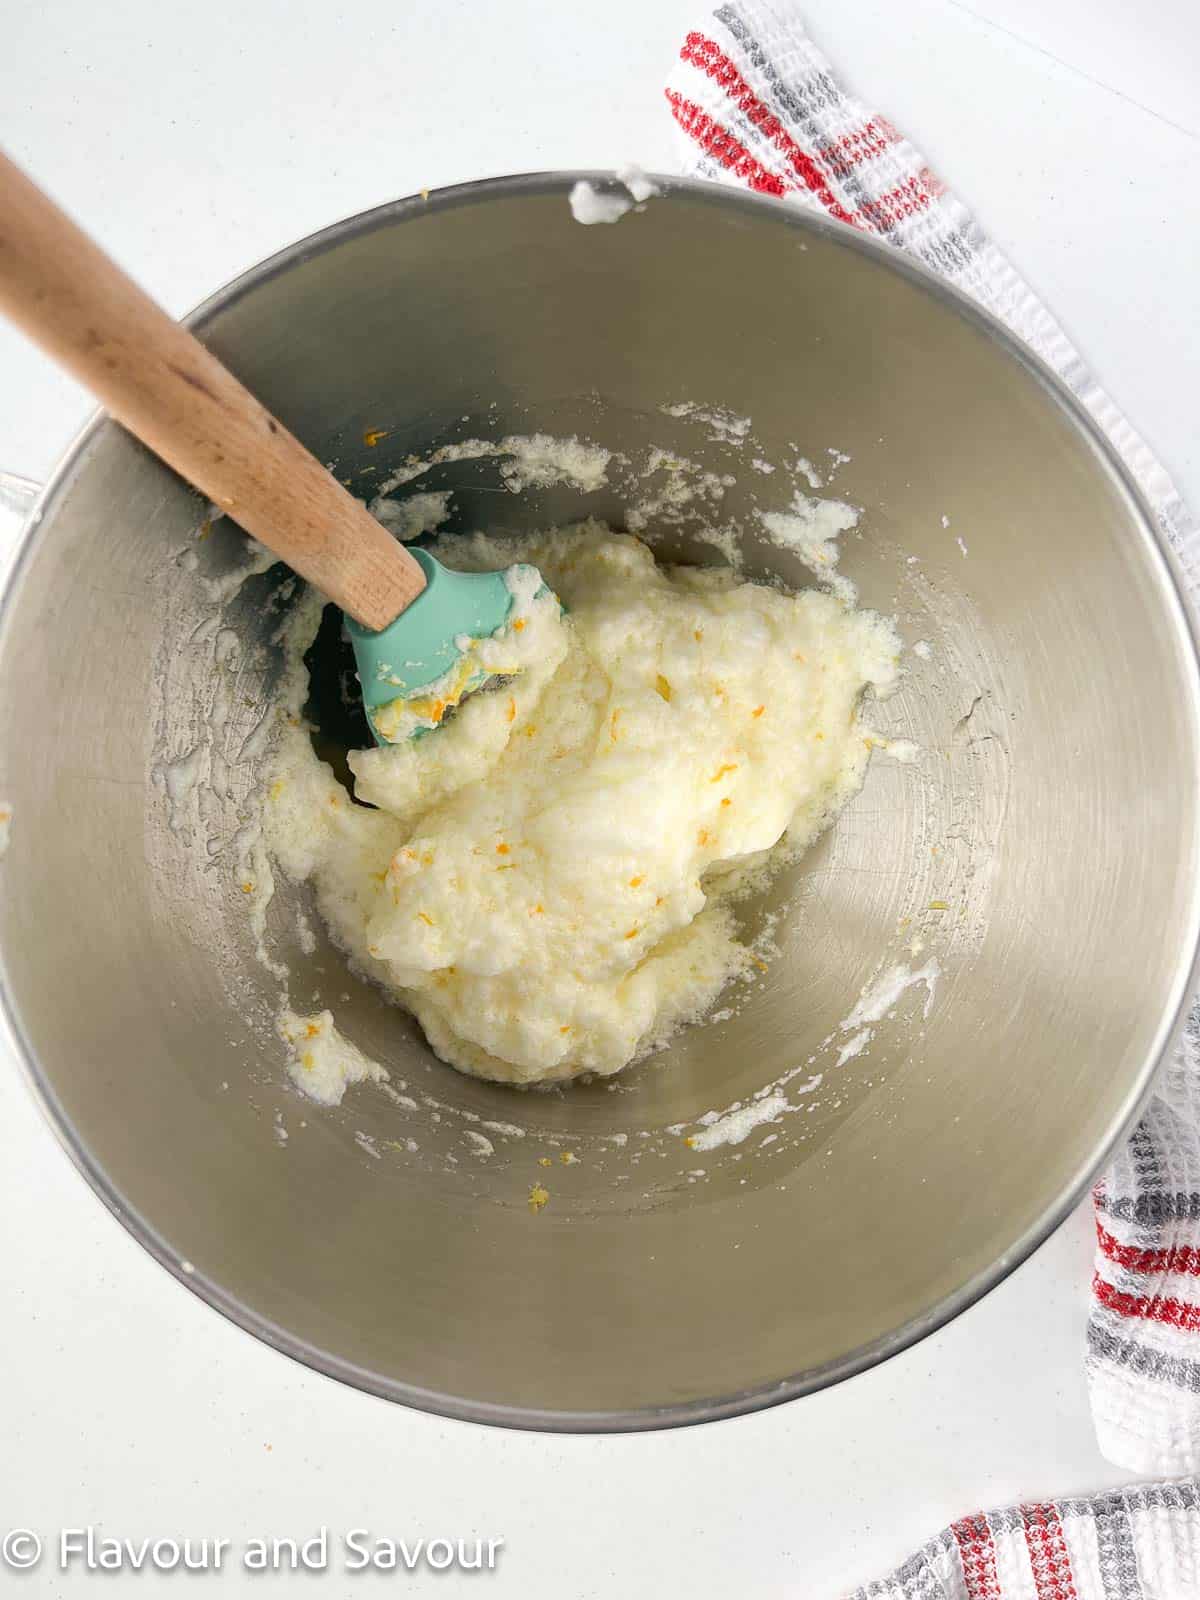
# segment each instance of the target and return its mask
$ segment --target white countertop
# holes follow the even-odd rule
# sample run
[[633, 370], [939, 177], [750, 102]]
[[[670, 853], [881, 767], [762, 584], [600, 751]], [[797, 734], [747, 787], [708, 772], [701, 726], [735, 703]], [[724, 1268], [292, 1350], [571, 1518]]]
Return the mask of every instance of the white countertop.
[[[397, 1578], [438, 1593], [636, 1597], [743, 1593], [827, 1600], [907, 1554], [948, 1519], [985, 1506], [1112, 1485], [1129, 1477], [1099, 1457], [1088, 1414], [1081, 1361], [1092, 1220], [1085, 1206], [1016, 1274], [945, 1330], [872, 1372], [812, 1398], [734, 1421], [654, 1436], [559, 1438], [493, 1431], [407, 1412], [310, 1374], [227, 1323], [162, 1271], [101, 1207], [60, 1151], [14, 1066], [0, 1059], [0, 1214], [4, 1215], [4, 1448], [0, 1455], [0, 1530], [101, 1524], [110, 1535], [308, 1535], [321, 1525], [411, 1536], [485, 1534], [506, 1540], [495, 1575]], [[683, 34], [706, 14], [673, 0], [581, 0], [573, 7], [481, 0], [344, 8], [334, 0], [45, 2], [8, 10], [0, 82], [5, 146], [177, 313], [265, 254], [331, 221], [397, 195], [494, 172], [638, 162], [651, 169], [676, 165], [660, 83]], [[1197, 310], [1200, 26], [1190, 0], [1157, 0], [1153, 25], [1117, 0], [1058, 0], [1050, 21], [1040, 0], [807, 0], [809, 25], [852, 86], [912, 136], [1042, 293], [1195, 505], [1200, 503], [1200, 319]], [[0, 466], [44, 476], [88, 408], [78, 390], [11, 332], [0, 326]], [[28, 1593], [58, 1593], [62, 1582], [50, 1561], [24, 1580]], [[216, 1582], [253, 1592], [254, 1576], [230, 1568]], [[111, 1585], [162, 1583], [153, 1573], [109, 1579]], [[16, 528], [0, 512], [0, 558]], [[350, 1587], [332, 1563], [326, 1593]]]

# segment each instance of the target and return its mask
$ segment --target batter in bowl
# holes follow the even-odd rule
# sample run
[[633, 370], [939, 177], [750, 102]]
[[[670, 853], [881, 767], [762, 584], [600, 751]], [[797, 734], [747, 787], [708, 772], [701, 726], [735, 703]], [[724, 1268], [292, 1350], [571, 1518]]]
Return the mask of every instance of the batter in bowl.
[[[439, 1057], [466, 1072], [520, 1085], [613, 1073], [659, 1046], [683, 1023], [701, 1018], [728, 981], [748, 969], [752, 954], [738, 938], [731, 902], [808, 846], [861, 784], [872, 740], [859, 712], [865, 689], [884, 695], [896, 684], [900, 644], [890, 623], [827, 591], [790, 592], [742, 580], [730, 568], [661, 568], [643, 541], [590, 522], [519, 538], [449, 537], [432, 546], [440, 561], [463, 570], [503, 570], [524, 562], [538, 568], [552, 594], [512, 574], [513, 609], [506, 627], [485, 646], [508, 681], [467, 699], [452, 720], [421, 739], [350, 754], [357, 796], [377, 809], [353, 805], [296, 720], [286, 728], [269, 783], [265, 825], [273, 855], [288, 877], [312, 882], [321, 916], [352, 963], [414, 1013]], [[293, 685], [320, 618], [321, 597], [309, 594], [292, 624]]]

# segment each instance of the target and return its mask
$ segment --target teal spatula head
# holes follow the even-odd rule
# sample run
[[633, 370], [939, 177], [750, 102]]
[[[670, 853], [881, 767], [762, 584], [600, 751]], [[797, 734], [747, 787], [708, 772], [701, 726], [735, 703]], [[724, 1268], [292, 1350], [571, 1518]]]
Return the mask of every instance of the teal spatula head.
[[437, 727], [446, 715], [493, 674], [481, 667], [475, 647], [505, 626], [514, 598], [502, 572], [460, 572], [444, 567], [425, 550], [413, 548], [409, 551], [422, 567], [427, 579], [425, 590], [387, 627], [376, 633], [347, 617], [345, 621], [353, 646], [368, 722], [377, 744], [397, 743]]

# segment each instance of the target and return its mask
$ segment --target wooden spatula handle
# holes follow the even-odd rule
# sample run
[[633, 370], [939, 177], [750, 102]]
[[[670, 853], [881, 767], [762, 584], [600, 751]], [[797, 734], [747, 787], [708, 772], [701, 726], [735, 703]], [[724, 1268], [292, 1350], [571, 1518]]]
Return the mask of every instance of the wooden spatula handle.
[[426, 581], [419, 565], [194, 336], [168, 316], [7, 158], [0, 152], [0, 309], [97, 396], [117, 420], [246, 530], [361, 623], [374, 630], [386, 626], [423, 590]]

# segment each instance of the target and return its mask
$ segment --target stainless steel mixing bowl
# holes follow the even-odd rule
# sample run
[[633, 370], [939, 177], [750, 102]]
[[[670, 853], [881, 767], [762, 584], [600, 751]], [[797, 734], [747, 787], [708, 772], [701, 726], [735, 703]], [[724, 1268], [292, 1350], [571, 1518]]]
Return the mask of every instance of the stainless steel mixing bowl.
[[[571, 177], [481, 183], [389, 206], [334, 227], [253, 270], [198, 312], [194, 326], [268, 404], [364, 494], [404, 454], [474, 433], [582, 433], [637, 461], [658, 442], [738, 481], [666, 528], [670, 549], [713, 559], [698, 540], [705, 519], [741, 525], [752, 570], [804, 581], [797, 559], [758, 540], [756, 512], [788, 504], [789, 474], [752, 465], [843, 452], [835, 490], [866, 509], [843, 563], [864, 596], [932, 646], [877, 718], [922, 747], [914, 763], [874, 759], [864, 791], [766, 906], [745, 907], [750, 927], [775, 910], [778, 953], [730, 1011], [615, 1082], [532, 1096], [468, 1080], [433, 1059], [410, 1021], [355, 979], [323, 939], [306, 955], [295, 932], [301, 894], [282, 885], [268, 916], [269, 957], [287, 964], [293, 1005], [332, 1008], [342, 1030], [393, 1074], [322, 1111], [291, 1090], [272, 1022], [280, 984], [259, 962], [235, 866], [286, 590], [277, 571], [246, 583], [216, 629], [208, 580], [237, 563], [238, 534], [224, 526], [198, 543], [195, 496], [107, 421], [91, 425], [56, 475], [20, 553], [0, 625], [0, 793], [15, 804], [13, 843], [0, 872], [5, 1005], [33, 1082], [67, 1148], [103, 1200], [170, 1271], [247, 1330], [322, 1371], [394, 1399], [480, 1421], [558, 1428], [635, 1428], [714, 1418], [799, 1395], [877, 1362], [958, 1312], [1018, 1263], [1067, 1213], [1133, 1116], [1181, 1013], [1197, 938], [1198, 687], [1194, 646], [1169, 565], [1143, 503], [1095, 430], [1058, 384], [984, 314], [871, 239], [776, 204], [683, 182], [615, 227], [579, 227], [565, 203]], [[529, 526], [591, 511], [621, 523], [631, 490], [504, 494], [492, 464], [472, 463], [428, 480], [456, 487], [456, 525]], [[943, 973], [932, 1005], [911, 989], [857, 1055], [843, 1024], [861, 989], [894, 965], [933, 958]], [[787, 1073], [791, 1112], [737, 1144], [698, 1152], [684, 1135]], [[726, 431], [658, 409], [685, 400], [752, 418], [751, 440]], [[204, 748], [198, 792], [172, 801], [164, 774], [196, 745]]]

